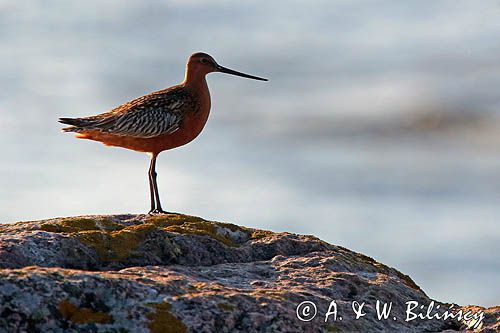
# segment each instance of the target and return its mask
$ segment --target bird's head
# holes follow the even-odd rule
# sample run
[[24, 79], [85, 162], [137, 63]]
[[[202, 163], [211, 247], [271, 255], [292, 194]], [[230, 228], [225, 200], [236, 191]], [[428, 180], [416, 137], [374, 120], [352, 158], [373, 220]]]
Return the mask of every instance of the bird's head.
[[267, 81], [267, 79], [243, 73], [224, 67], [220, 65], [209, 55], [205, 53], [199, 52], [191, 55], [188, 59], [186, 73], [186, 80], [189, 80], [190, 77], [203, 76], [209, 73], [214, 72], [220, 72], [252, 79], [264, 81]]

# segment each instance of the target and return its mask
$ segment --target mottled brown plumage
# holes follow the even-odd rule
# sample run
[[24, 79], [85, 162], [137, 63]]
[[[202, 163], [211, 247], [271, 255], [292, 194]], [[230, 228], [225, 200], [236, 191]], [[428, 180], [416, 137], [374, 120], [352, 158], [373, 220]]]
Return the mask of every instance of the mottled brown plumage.
[[105, 133], [113, 134], [121, 136], [130, 136], [140, 138], [149, 138], [156, 137], [163, 134], [175, 132], [179, 127], [185, 115], [199, 111], [199, 107], [196, 94], [192, 93], [182, 85], [178, 85], [167, 89], [151, 93], [128, 102], [108, 112], [94, 116], [74, 119], [60, 118], [63, 122], [74, 125], [63, 129], [69, 132], [84, 132], [90, 130], [96, 130]]
[[160, 152], [178, 147], [188, 143], [198, 136], [207, 121], [211, 105], [209, 92], [205, 77], [209, 72], [221, 72], [259, 80], [267, 80], [261, 78], [234, 71], [218, 65], [212, 57], [204, 53], [195, 53], [189, 57], [186, 68], [185, 79], [181, 84], [143, 96], [121, 105], [108, 112], [93, 116], [80, 118], [59, 118], [60, 122], [71, 126], [62, 129], [67, 132], [75, 132], [77, 137], [101, 142], [109, 146], [116, 146], [151, 154], [151, 161], [149, 175], [151, 202], [151, 208], [150, 213], [163, 213], [160, 202], [156, 181], [155, 165], [157, 156]]

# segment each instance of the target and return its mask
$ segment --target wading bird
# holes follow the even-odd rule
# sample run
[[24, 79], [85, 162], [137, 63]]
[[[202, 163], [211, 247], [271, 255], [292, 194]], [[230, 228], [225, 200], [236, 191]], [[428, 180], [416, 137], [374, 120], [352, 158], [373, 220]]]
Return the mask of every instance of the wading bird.
[[165, 213], [162, 208], [156, 178], [156, 159], [160, 152], [184, 145], [196, 138], [202, 130], [208, 118], [211, 105], [209, 91], [205, 77], [208, 73], [220, 72], [257, 80], [268, 81], [266, 79], [238, 72], [221, 66], [209, 55], [205, 53], [194, 53], [189, 57], [187, 62], [184, 81], [178, 85], [140, 97], [99, 115], [80, 118], [60, 118], [59, 122], [70, 125], [62, 130], [66, 132], [76, 132], [76, 137], [102, 142], [104, 145], [121, 147], [150, 154], [151, 158], [148, 176], [149, 181], [151, 205], [150, 214]]

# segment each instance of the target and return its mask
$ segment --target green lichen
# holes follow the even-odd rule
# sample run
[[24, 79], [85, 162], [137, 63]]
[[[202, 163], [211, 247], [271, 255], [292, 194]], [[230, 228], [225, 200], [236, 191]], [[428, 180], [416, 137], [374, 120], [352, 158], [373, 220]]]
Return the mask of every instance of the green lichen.
[[333, 333], [343, 332], [340, 329], [332, 325], [326, 325], [325, 328], [326, 332]]
[[171, 305], [166, 302], [161, 303], [151, 303], [147, 304], [147, 306], [154, 309], [154, 312], [150, 312], [145, 316], [149, 319], [148, 327], [151, 333], [183, 333], [187, 331], [187, 328], [181, 320], [180, 320], [171, 313]]
[[58, 310], [61, 316], [65, 319], [77, 324], [99, 323], [101, 324], [110, 322], [114, 319], [110, 315], [102, 312], [96, 311], [90, 308], [78, 308], [70, 302], [66, 300], [62, 300], [58, 305]]
[[[230, 247], [239, 247], [245, 240], [259, 239], [272, 234], [272, 232], [241, 227], [234, 224], [208, 221], [199, 217], [180, 214], [165, 214], [146, 217], [142, 224], [127, 226], [115, 222], [109, 218], [68, 218], [47, 222], [40, 226], [41, 230], [58, 233], [64, 233], [73, 237], [95, 250], [100, 260], [110, 262], [122, 261], [134, 257], [142, 256], [133, 250], [148, 238], [151, 233], [157, 231], [208, 236]], [[236, 239], [231, 235], [238, 232], [243, 236]]]
[[147, 217], [144, 221], [144, 223], [152, 224], [158, 227], [162, 227], [163, 228], [175, 225], [181, 225], [185, 223], [192, 222], [200, 222], [207, 221], [199, 217], [181, 214], [174, 214], [168, 213], [170, 214], [166, 214], [160, 215]]
[[273, 235], [271, 234], [275, 234], [272, 231], [255, 229], [247, 229], [246, 231], [249, 235], [250, 239], [259, 239], [267, 237]]
[[95, 220], [86, 218], [67, 218], [69, 219], [64, 219], [58, 222], [53, 222], [45, 223], [40, 226], [41, 230], [52, 232], [61, 233], [67, 233], [76, 232], [84, 230], [93, 230], [97, 229]]
[[118, 230], [124, 227], [106, 218], [99, 219], [81, 218], [66, 218], [56, 222], [48, 222], [41, 225], [39, 229], [46, 231], [60, 233], [72, 233], [91, 230]]
[[233, 306], [229, 304], [223, 303], [219, 303], [218, 302], [217, 307], [220, 309], [227, 312], [230, 312], [234, 311], [234, 306]]
[[187, 222], [181, 225], [172, 225], [163, 229], [169, 232], [174, 232], [184, 234], [207, 235], [216, 240], [228, 246], [232, 247], [236, 247], [240, 244], [235, 243], [232, 239], [227, 236], [223, 235], [218, 232], [218, 228], [216, 223], [203, 221], [201, 222]]
[[239, 226], [234, 224], [228, 223], [208, 221], [198, 217], [186, 215], [174, 214], [168, 214], [164, 215], [150, 217], [145, 220], [145, 223], [151, 223], [159, 227], [163, 227], [165, 231], [184, 234], [207, 235], [216, 240], [230, 247], [237, 247], [241, 245], [221, 230], [226, 229], [232, 232], [240, 232], [246, 234], [248, 239], [258, 239], [266, 237], [273, 234], [273, 232], [264, 230], [253, 229]]
[[121, 261], [135, 255], [134, 250], [138, 245], [148, 238], [148, 235], [158, 229], [153, 225], [145, 224], [126, 227], [120, 230], [111, 231], [93, 230], [80, 232], [73, 235], [76, 239], [95, 250], [100, 260], [110, 262], [117, 261]]

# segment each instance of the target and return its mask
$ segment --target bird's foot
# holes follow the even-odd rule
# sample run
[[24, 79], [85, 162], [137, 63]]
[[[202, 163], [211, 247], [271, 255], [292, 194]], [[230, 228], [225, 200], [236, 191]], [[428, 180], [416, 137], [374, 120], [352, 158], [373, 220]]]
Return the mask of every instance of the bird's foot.
[[170, 212], [167, 212], [160, 208], [161, 209], [155, 208], [157, 209], [153, 209], [148, 212], [149, 215], [166, 214], [170, 214]]

